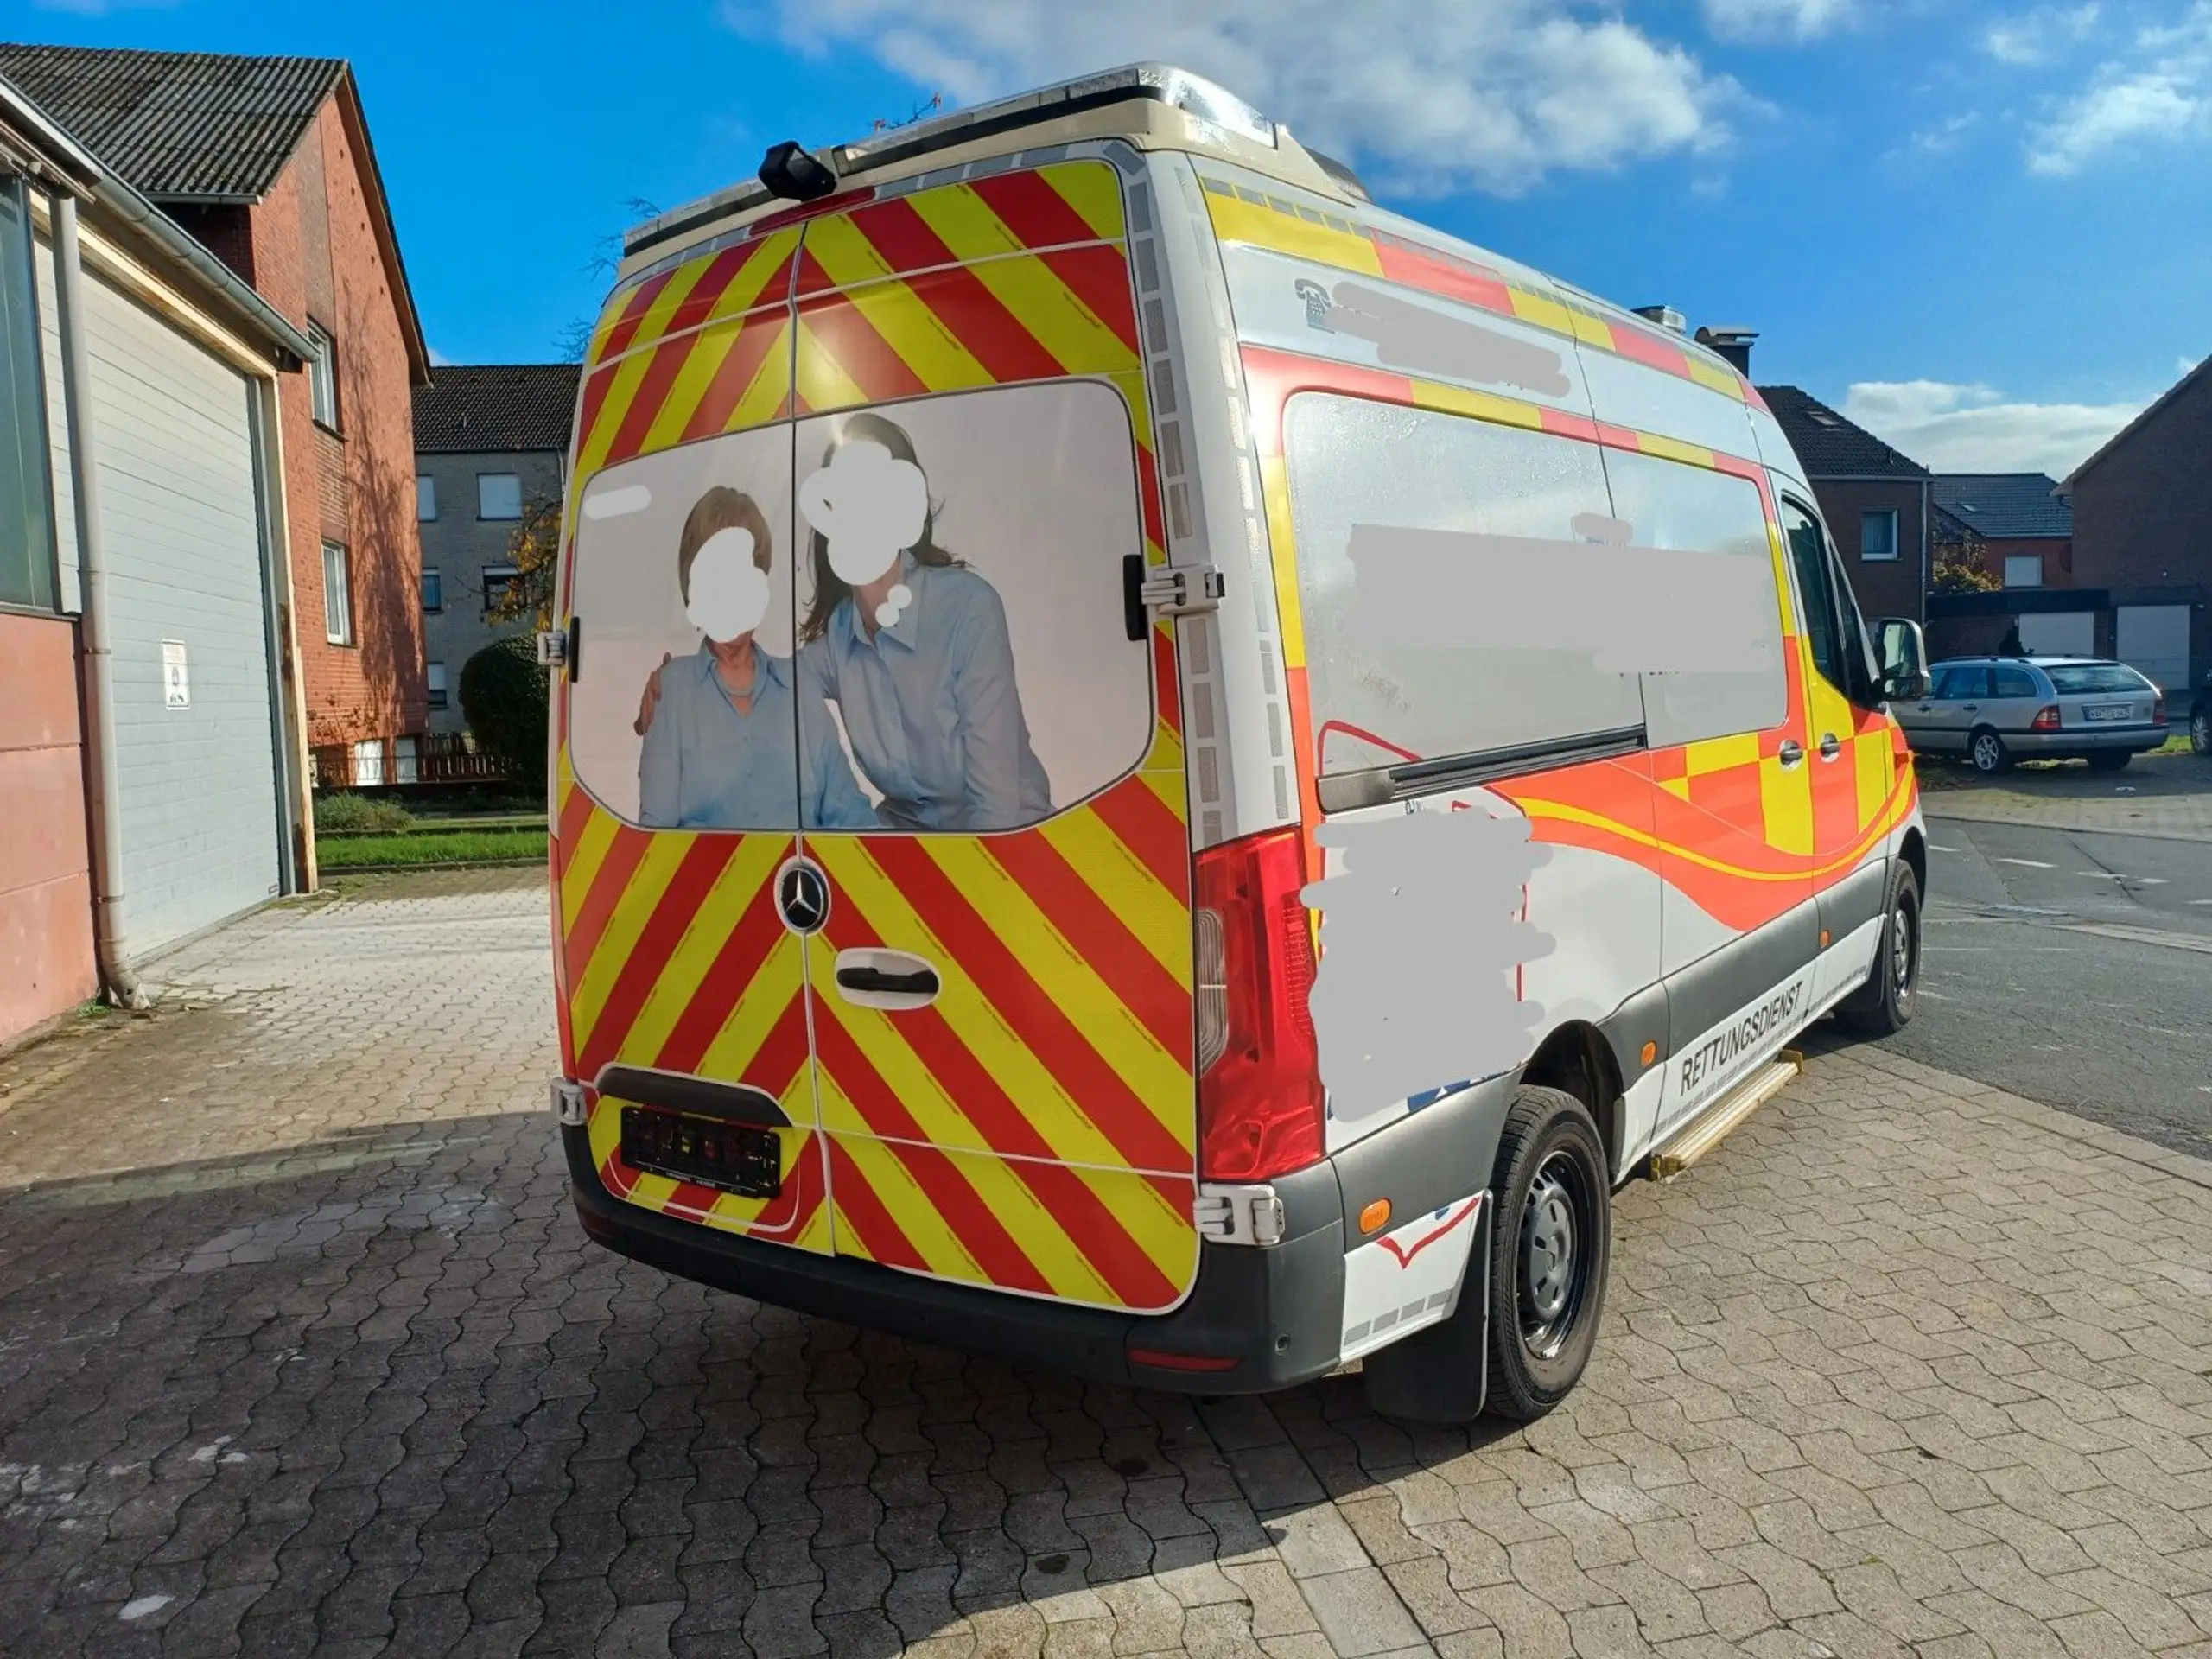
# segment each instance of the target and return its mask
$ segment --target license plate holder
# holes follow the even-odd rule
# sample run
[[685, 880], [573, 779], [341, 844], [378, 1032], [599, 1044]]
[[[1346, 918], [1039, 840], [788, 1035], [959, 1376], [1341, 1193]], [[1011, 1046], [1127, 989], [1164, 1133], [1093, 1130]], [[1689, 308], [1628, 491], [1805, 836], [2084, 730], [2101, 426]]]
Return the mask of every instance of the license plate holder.
[[625, 1103], [621, 1115], [621, 1156], [632, 1168], [753, 1198], [772, 1199], [781, 1195], [781, 1143], [775, 1130], [736, 1124], [721, 1120]]
[[2131, 712], [2130, 706], [2123, 704], [2089, 705], [2083, 709], [2085, 716], [2089, 721], [2104, 722], [2120, 721], [2126, 719]]

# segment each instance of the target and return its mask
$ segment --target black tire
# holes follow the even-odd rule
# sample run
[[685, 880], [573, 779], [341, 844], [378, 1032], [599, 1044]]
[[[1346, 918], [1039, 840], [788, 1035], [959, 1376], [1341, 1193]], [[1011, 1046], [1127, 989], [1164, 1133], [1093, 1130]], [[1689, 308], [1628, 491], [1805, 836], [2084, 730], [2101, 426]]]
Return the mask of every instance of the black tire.
[[1572, 1095], [1550, 1088], [1523, 1087], [1518, 1090], [1501, 1134], [1492, 1185], [1497, 1205], [1491, 1236], [1488, 1405], [1491, 1413], [1522, 1422], [1541, 1417], [1559, 1404], [1579, 1382], [1592, 1351], [1603, 1309], [1610, 1263], [1610, 1170], [1602, 1139], [1587, 1108]]
[[2212, 757], [2212, 707], [2200, 706], [2192, 709], [2190, 721], [2190, 738], [2192, 749], [2196, 755]]
[[1878, 944], [1874, 971], [1866, 984], [1836, 1007], [1838, 1021], [1855, 1032], [1878, 1037], [1895, 1034], [1910, 1022], [1916, 1010], [1921, 950], [1921, 905], [1917, 880], [1910, 866], [1900, 858], [1895, 861], [1887, 889], [1885, 924]]
[[2130, 752], [2123, 750], [2094, 751], [2085, 757], [2089, 770], [2100, 772], [2112, 772], [2125, 769], [2133, 759]]
[[2009, 749], [1999, 734], [1992, 728], [1980, 727], [1969, 734], [1967, 760], [1976, 772], [1986, 776], [1995, 775], [2007, 770], [2012, 762]]

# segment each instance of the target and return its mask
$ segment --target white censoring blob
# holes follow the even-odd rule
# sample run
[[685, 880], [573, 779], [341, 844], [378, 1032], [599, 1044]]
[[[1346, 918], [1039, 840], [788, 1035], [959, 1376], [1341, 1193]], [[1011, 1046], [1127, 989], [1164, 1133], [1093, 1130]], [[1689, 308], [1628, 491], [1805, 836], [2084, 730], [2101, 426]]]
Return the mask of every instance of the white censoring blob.
[[1757, 556], [1641, 546], [1611, 539], [1618, 521], [1601, 521], [1605, 540], [1573, 540], [1364, 524], [1352, 525], [1349, 545], [1357, 594], [1355, 628], [1369, 649], [1412, 648], [1588, 652], [1598, 671], [1614, 673], [1754, 673], [1770, 668], [1780, 617], [1770, 565]]
[[602, 520], [640, 512], [650, 507], [652, 499], [650, 488], [641, 483], [595, 490], [585, 495], [582, 508], [584, 517], [593, 520]]
[[1321, 912], [1320, 962], [1308, 1001], [1331, 1115], [1341, 1120], [1363, 1119], [1439, 1086], [1491, 1076], [1518, 1063], [1529, 1052], [1543, 1010], [1520, 997], [1517, 968], [1550, 953], [1554, 942], [1525, 919], [1527, 884], [1550, 851], [1531, 842], [1527, 818], [1446, 809], [1324, 823], [1316, 839], [1329, 854], [1326, 877], [1303, 888], [1301, 900]]
[[1325, 315], [1328, 328], [1375, 343], [1384, 365], [1459, 381], [1510, 385], [1554, 398], [1565, 398], [1573, 388], [1559, 353], [1353, 283], [1339, 283], [1333, 290], [1333, 304]]

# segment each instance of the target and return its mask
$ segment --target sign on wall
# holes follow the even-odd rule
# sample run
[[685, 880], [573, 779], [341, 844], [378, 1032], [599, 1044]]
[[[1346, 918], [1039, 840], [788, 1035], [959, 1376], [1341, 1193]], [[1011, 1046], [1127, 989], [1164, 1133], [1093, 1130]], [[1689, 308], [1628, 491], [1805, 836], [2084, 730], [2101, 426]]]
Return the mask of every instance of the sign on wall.
[[186, 645], [181, 641], [164, 640], [162, 644], [165, 703], [169, 709], [188, 709], [190, 705], [189, 683]]

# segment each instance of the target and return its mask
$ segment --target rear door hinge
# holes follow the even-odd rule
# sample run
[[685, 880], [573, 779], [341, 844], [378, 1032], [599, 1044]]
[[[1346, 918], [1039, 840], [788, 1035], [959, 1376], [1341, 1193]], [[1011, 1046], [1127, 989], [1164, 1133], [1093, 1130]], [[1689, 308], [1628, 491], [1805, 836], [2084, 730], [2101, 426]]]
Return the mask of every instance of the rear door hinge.
[[1146, 609], [1176, 617], [1209, 613], [1217, 610], [1226, 588], [1223, 572], [1210, 563], [1154, 566], [1147, 570], [1138, 594]]

